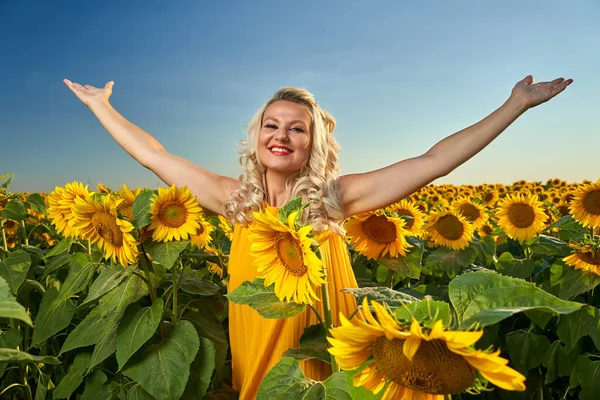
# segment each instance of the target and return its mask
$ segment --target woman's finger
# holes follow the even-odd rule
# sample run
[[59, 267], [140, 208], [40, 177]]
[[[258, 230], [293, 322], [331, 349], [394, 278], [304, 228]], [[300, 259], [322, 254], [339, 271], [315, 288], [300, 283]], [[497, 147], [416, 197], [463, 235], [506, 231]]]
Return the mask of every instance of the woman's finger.
[[85, 88], [89, 89], [93, 89], [93, 86], [89, 85], [85, 85]]

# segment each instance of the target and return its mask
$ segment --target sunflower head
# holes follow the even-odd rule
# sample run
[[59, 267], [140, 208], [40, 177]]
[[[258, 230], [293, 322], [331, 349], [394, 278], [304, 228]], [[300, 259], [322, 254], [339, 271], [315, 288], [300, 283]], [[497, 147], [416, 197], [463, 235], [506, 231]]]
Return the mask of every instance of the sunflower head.
[[212, 240], [211, 234], [216, 228], [207, 220], [201, 215], [198, 220], [199, 226], [196, 231], [195, 234], [191, 235], [191, 244], [197, 247], [202, 248], [208, 245]]
[[124, 216], [132, 221], [134, 218], [132, 211], [132, 207], [136, 197], [138, 195], [142, 192], [142, 188], [137, 188], [132, 191], [128, 188], [126, 184], [124, 184], [122, 189], [117, 190], [118, 195], [123, 201], [119, 207], [118, 211]]
[[432, 245], [443, 246], [456, 250], [460, 250], [468, 247], [473, 238], [474, 228], [464, 216], [453, 210], [445, 210], [447, 211], [434, 212], [429, 215], [426, 228]]
[[408, 248], [412, 247], [406, 239], [410, 232], [405, 228], [406, 223], [404, 219], [397, 217], [388, 216], [383, 212], [378, 211], [374, 212], [370, 212], [359, 215], [347, 221], [345, 226], [349, 240], [356, 251], [370, 258], [377, 259], [389, 254], [390, 257], [397, 257], [400, 255], [405, 255]]
[[468, 197], [462, 196], [453, 203], [451, 209], [464, 216], [473, 226], [474, 230], [476, 230], [481, 226], [485, 224], [488, 218], [485, 208], [477, 202], [470, 199]]
[[46, 209], [48, 217], [52, 223], [56, 228], [57, 232], [67, 237], [73, 237], [78, 236], [77, 230], [73, 228], [76, 221], [72, 209], [75, 204], [75, 199], [91, 199], [93, 192], [88, 191], [88, 187], [79, 182], [73, 182], [66, 185], [64, 188], [56, 187], [54, 191], [47, 196], [46, 201]]
[[509, 238], [516, 240], [528, 240], [533, 238], [539, 234], [546, 226], [545, 222], [547, 218], [543, 204], [538, 199], [536, 195], [525, 196], [520, 194], [513, 195], [509, 194], [498, 203], [496, 211], [496, 216], [498, 219], [498, 223]]
[[275, 293], [281, 301], [291, 301], [312, 304], [317, 298], [315, 288], [325, 283], [322, 262], [312, 249], [314, 232], [311, 225], [300, 226], [299, 217], [299, 211], [294, 211], [289, 214], [286, 221], [282, 222], [278, 217], [278, 212], [276, 208], [269, 207], [261, 213], [255, 212], [253, 220], [249, 227], [248, 237], [251, 242], [250, 254], [257, 269], [257, 278], [265, 278], [265, 287], [274, 284]]
[[198, 221], [202, 214], [202, 210], [196, 198], [189, 189], [185, 186], [178, 188], [174, 184], [169, 188], [159, 188], [158, 193], [153, 196], [150, 209], [151, 217], [149, 228], [152, 232], [152, 240], [166, 242], [174, 240], [187, 240], [191, 235], [195, 235], [199, 229], [199, 225]]
[[575, 220], [579, 222], [585, 227], [596, 228], [600, 227], [600, 178], [596, 183], [592, 183], [581, 185], [573, 194], [573, 196], [569, 204], [569, 209]]

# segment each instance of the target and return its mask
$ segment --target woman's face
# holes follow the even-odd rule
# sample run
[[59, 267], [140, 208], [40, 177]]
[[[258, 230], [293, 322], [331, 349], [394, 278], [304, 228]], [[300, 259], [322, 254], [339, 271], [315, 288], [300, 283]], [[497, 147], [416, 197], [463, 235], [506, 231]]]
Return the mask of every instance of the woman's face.
[[257, 153], [260, 161], [268, 170], [290, 174], [299, 171], [309, 158], [310, 154], [312, 134], [312, 121], [307, 106], [285, 100], [280, 100], [271, 104], [264, 112], [259, 136]]

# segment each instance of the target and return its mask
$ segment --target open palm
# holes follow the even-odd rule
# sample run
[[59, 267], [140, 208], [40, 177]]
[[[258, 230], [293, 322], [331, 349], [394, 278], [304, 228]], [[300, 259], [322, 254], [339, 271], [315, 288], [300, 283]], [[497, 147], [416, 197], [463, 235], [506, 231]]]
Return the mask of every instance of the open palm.
[[95, 102], [108, 100], [108, 99], [112, 93], [114, 82], [112, 81], [107, 82], [104, 88], [97, 88], [90, 85], [86, 85], [82, 86], [76, 82], [72, 82], [67, 79], [62, 80], [67, 86], [86, 106], [90, 107]]
[[533, 75], [529, 75], [516, 84], [512, 91], [512, 95], [520, 99], [525, 105], [528, 108], [534, 107], [547, 101], [559, 94], [569, 85], [574, 81], [571, 79], [557, 78], [552, 81], [533, 83]]

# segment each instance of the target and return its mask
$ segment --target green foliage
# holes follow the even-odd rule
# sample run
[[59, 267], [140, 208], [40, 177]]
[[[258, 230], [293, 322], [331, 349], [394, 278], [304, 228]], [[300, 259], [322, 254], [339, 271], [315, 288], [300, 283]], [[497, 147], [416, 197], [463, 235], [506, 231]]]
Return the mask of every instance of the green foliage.
[[299, 314], [305, 311], [306, 305], [293, 302], [283, 302], [278, 299], [274, 292], [274, 284], [267, 287], [264, 286], [264, 279], [254, 279], [253, 282], [244, 282], [236, 289], [227, 295], [227, 298], [235, 304], [248, 305], [254, 309], [265, 318], [288, 318]]

